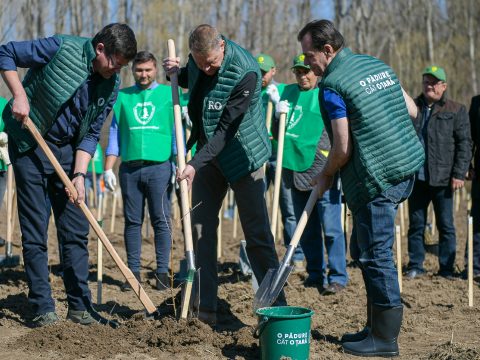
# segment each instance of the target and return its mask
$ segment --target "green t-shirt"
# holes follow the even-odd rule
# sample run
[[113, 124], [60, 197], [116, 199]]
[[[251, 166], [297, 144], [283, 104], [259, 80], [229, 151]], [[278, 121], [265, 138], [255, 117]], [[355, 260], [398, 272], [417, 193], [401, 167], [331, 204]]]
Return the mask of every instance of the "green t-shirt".
[[[3, 119], [1, 115], [2, 114], [4, 109], [8, 102], [6, 98], [0, 97], [0, 131], [3, 132], [4, 130], [4, 124]], [[7, 167], [3, 160], [0, 160], [0, 171], [6, 171], [7, 169]]]
[[285, 87], [281, 97], [281, 101], [286, 99], [289, 103], [289, 110], [286, 121], [286, 129], [284, 143], [284, 148], [283, 167], [298, 172], [302, 172], [310, 168], [314, 160], [318, 142], [324, 129], [324, 125], [320, 111], [318, 99], [318, 88], [307, 91], [301, 91], [297, 84], [292, 84]]
[[167, 85], [160, 84], [152, 89], [143, 90], [136, 86], [129, 87], [120, 91], [114, 108], [115, 116], [117, 121], [120, 134], [120, 155], [123, 161], [145, 160], [162, 162], [168, 160], [171, 155], [173, 128], [173, 104], [172, 100], [171, 87]]

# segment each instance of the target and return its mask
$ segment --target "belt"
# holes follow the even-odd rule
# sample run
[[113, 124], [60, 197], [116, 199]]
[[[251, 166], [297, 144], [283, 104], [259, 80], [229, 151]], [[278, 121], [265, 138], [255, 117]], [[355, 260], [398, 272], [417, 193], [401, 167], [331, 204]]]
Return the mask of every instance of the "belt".
[[123, 163], [130, 167], [150, 166], [153, 165], [154, 165], [162, 163], [157, 161], [141, 160], [135, 160], [131, 161], [128, 161]]

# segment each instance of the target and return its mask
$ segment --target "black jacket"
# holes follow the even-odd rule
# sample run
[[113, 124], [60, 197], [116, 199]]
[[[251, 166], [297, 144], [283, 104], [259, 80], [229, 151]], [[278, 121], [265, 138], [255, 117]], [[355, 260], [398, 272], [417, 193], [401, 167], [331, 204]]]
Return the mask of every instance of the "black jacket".
[[[469, 120], [467, 115], [466, 106], [447, 99], [444, 94], [441, 100], [434, 104], [427, 131], [428, 135], [427, 147], [426, 151], [429, 176], [429, 185], [434, 186], [448, 186], [452, 178], [464, 180], [471, 160], [472, 151]], [[424, 119], [423, 118], [423, 107], [427, 105], [422, 94], [415, 101], [418, 108], [418, 115], [414, 125], [418, 135], [421, 136]]]

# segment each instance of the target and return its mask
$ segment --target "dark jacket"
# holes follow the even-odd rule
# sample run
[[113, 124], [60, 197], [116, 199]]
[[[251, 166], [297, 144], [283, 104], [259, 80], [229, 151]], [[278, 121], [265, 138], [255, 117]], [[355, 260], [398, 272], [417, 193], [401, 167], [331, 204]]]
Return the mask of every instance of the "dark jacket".
[[480, 198], [480, 94], [472, 98], [471, 104], [469, 112], [471, 135], [473, 146], [473, 167], [475, 172], [475, 176], [472, 180], [472, 198]]
[[[428, 137], [427, 140], [426, 158], [429, 176], [429, 185], [434, 186], [448, 186], [452, 178], [464, 180], [471, 160], [471, 139], [469, 122], [465, 106], [446, 98], [445, 93], [441, 100], [434, 104], [427, 130]], [[423, 108], [426, 104], [424, 97], [421, 95], [415, 99], [418, 109], [418, 115], [414, 125], [418, 135], [421, 137], [424, 120], [423, 117]]]

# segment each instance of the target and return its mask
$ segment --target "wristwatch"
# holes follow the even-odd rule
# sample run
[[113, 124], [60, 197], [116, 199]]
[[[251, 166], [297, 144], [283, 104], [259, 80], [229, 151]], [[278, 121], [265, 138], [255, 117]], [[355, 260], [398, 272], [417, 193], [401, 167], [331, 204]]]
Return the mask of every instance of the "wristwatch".
[[78, 173], [74, 173], [72, 177], [72, 181], [75, 178], [80, 176], [84, 178], [84, 179], [86, 178], [86, 174], [82, 172], [76, 172]]

